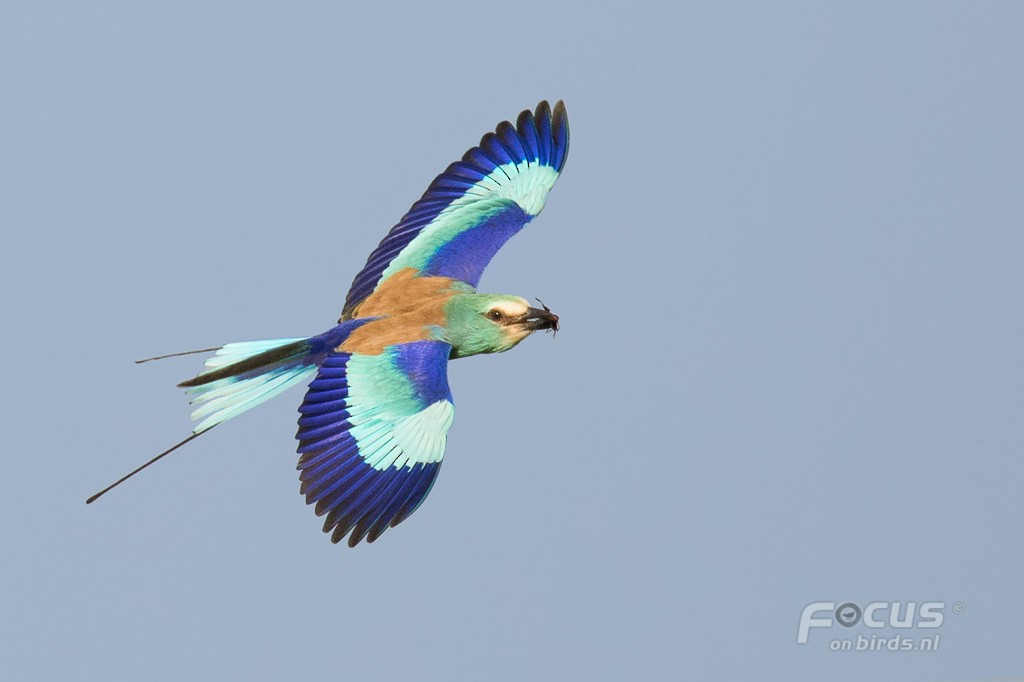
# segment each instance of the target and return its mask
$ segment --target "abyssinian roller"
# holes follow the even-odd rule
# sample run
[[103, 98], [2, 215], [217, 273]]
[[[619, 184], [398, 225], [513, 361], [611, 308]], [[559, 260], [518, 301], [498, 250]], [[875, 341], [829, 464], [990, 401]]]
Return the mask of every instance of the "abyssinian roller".
[[235, 343], [177, 355], [215, 351], [201, 374], [178, 385], [188, 393], [197, 425], [190, 436], [88, 499], [89, 503], [169, 453], [216, 426], [313, 377], [299, 409], [298, 447], [301, 493], [325, 520], [323, 528], [335, 544], [347, 536], [349, 546], [375, 539], [410, 516], [426, 498], [439, 472], [455, 410], [447, 376], [448, 360], [511, 349], [536, 330], [558, 330], [558, 317], [542, 304], [538, 309], [519, 296], [477, 293], [482, 272], [502, 245], [539, 214], [567, 159], [570, 133], [564, 104], [541, 102], [534, 111], [522, 111], [514, 125], [506, 120], [436, 178], [423, 195], [378, 245], [352, 283], [337, 325], [318, 336]]

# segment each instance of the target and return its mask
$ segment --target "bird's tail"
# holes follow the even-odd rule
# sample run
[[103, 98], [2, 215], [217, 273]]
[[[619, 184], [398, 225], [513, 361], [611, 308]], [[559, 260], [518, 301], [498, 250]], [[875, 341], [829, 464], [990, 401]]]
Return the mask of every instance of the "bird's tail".
[[294, 338], [230, 343], [223, 346], [160, 356], [137, 361], [141, 363], [153, 360], [205, 352], [216, 352], [205, 363], [207, 369], [193, 378], [180, 383], [190, 397], [193, 408], [192, 419], [199, 421], [190, 436], [159, 454], [87, 499], [85, 503], [90, 504], [109, 491], [213, 427], [266, 401], [314, 374], [325, 359], [353, 330], [368, 320], [363, 319], [347, 321], [320, 335], [308, 338]]
[[343, 322], [324, 333], [308, 338], [291, 338], [230, 343], [223, 346], [161, 356], [135, 361], [141, 363], [159, 359], [215, 351], [214, 356], [205, 361], [206, 370], [194, 377], [178, 384], [189, 396], [193, 407], [192, 420], [200, 422], [193, 428], [193, 435], [197, 435], [264, 402], [312, 376], [323, 361], [353, 331], [368, 320], [362, 319]]
[[216, 354], [204, 362], [207, 369], [195, 377], [177, 384], [188, 393], [193, 408], [192, 419], [198, 422], [192, 432], [197, 434], [263, 403], [314, 374], [322, 358], [313, 339], [290, 338], [230, 343], [216, 350]]

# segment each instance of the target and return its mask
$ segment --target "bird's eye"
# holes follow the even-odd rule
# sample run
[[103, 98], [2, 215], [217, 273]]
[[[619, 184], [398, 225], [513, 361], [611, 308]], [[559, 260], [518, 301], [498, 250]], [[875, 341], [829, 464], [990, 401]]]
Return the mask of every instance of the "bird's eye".
[[493, 321], [498, 321], [502, 319], [504, 314], [499, 310], [495, 309], [488, 312], [487, 315], [488, 318]]

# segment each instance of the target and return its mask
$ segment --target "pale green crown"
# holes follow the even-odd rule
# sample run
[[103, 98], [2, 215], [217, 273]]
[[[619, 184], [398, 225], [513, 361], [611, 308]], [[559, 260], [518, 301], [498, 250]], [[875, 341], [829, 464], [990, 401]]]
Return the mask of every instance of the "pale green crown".
[[509, 351], [533, 331], [526, 325], [512, 321], [525, 315], [530, 306], [526, 300], [516, 296], [493, 294], [458, 293], [452, 296], [445, 306], [446, 323], [445, 328], [436, 330], [440, 338], [453, 346], [453, 357], [465, 357], [477, 354]]

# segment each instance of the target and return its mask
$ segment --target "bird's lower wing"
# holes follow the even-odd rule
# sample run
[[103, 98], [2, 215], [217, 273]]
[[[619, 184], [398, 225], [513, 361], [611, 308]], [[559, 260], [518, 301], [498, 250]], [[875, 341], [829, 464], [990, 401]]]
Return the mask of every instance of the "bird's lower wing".
[[436, 341], [419, 341], [387, 347], [380, 355], [368, 355], [334, 352], [322, 363], [299, 409], [298, 445], [301, 492], [320, 516], [326, 515], [324, 529], [335, 543], [348, 535], [348, 544], [353, 547], [365, 538], [371, 543], [388, 528], [401, 522], [413, 512], [429, 493], [442, 461], [448, 430], [453, 420], [454, 408], [447, 380], [447, 367], [450, 345]]
[[392, 275], [410, 268], [417, 273], [454, 278], [476, 287], [483, 271], [502, 245], [542, 211], [548, 193], [562, 170], [568, 152], [569, 134], [567, 115], [562, 102], [556, 103], [553, 111], [545, 100], [533, 111], [522, 111], [514, 125], [506, 120], [436, 178], [423, 195], [370, 255], [364, 268], [357, 274], [348, 293], [342, 315], [343, 319], [353, 317], [361, 303]]

